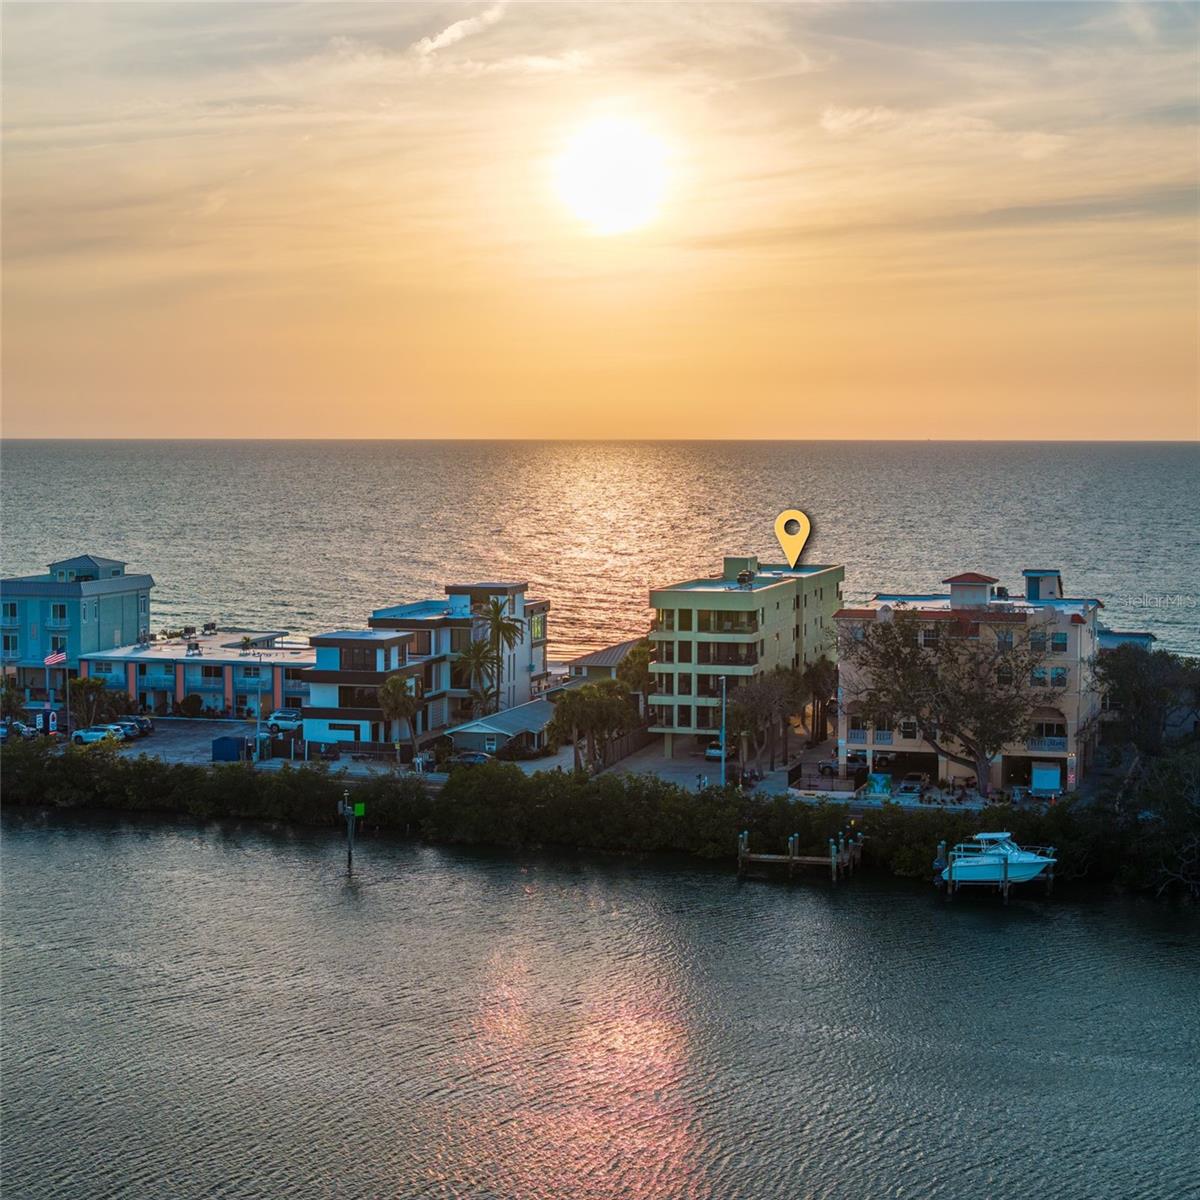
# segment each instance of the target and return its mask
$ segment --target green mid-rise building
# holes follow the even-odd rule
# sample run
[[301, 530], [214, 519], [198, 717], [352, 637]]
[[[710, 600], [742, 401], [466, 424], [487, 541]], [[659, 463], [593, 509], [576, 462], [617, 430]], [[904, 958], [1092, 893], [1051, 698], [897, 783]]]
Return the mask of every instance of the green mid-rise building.
[[656, 612], [651, 637], [656, 647], [655, 690], [650, 697], [652, 732], [664, 734], [664, 752], [670, 757], [682, 744], [680, 738], [709, 741], [720, 728], [721, 677], [730, 692], [742, 682], [780, 667], [802, 667], [824, 656], [834, 659], [834, 613], [839, 609], [844, 566], [760, 564], [755, 556], [725, 557], [721, 576], [696, 579], [650, 590], [650, 603]]

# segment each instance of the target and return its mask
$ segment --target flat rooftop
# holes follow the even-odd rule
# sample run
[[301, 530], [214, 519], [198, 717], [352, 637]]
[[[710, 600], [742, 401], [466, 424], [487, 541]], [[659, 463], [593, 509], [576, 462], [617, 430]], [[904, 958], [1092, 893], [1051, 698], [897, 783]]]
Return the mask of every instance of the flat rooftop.
[[452, 610], [445, 599], [416, 601], [389, 606], [373, 610], [372, 618], [422, 620], [434, 620], [453, 615]]
[[[208, 663], [257, 665], [258, 662], [299, 667], [315, 665], [315, 649], [302, 641], [282, 641], [288, 631], [236, 632], [229, 630], [187, 638], [172, 638], [80, 655], [83, 659], [134, 662], [202, 661]], [[243, 637], [250, 637], [253, 643], [250, 649], [243, 649]], [[194, 644], [199, 650], [189, 653], [189, 644]]]
[[[1039, 600], [1030, 600], [1022, 596], [993, 598], [985, 605], [964, 607], [960, 605], [957, 611], [984, 612], [1033, 613], [1052, 610], [1082, 616], [1097, 608], [1103, 607], [1102, 602], [1094, 598], [1066, 598]], [[948, 611], [953, 608], [949, 594], [894, 594], [880, 593], [864, 601], [845, 601], [846, 610], [878, 610], [881, 606], [901, 607], [916, 611]]]
[[313, 635], [314, 640], [360, 641], [371, 642], [391, 642], [413, 636], [409, 632], [401, 630], [375, 629], [355, 629], [329, 632]]
[[784, 564], [760, 564], [752, 580], [744, 586], [735, 580], [719, 577], [706, 577], [650, 588], [652, 593], [674, 591], [723, 593], [732, 592], [750, 593], [831, 570], [842, 569], [831, 564], [821, 565], [801, 564], [794, 568], [790, 568]]

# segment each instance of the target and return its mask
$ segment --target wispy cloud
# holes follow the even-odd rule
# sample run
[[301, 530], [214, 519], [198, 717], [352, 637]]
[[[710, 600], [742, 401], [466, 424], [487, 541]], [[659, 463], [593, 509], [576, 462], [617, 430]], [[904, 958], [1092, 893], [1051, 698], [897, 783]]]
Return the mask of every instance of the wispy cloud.
[[505, 3], [498, 3], [491, 6], [478, 15], [461, 19], [452, 23], [433, 36], [421, 38], [412, 45], [412, 50], [421, 57], [428, 57], [496, 24], [503, 18], [505, 11]]

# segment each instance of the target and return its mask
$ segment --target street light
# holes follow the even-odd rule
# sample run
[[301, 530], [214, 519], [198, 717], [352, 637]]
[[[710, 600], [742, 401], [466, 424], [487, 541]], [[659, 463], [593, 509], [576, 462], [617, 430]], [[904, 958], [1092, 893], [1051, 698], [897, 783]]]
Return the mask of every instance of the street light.
[[720, 740], [721, 750], [720, 773], [720, 785], [723, 790], [726, 785], [726, 765], [728, 748], [726, 739], [727, 735], [726, 726], [726, 677], [722, 676], [720, 680], [721, 690], [721, 736]]

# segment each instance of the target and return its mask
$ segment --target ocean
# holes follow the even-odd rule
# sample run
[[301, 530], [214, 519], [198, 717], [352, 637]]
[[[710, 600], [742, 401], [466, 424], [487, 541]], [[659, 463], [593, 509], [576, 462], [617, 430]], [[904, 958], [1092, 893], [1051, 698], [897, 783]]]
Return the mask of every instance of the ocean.
[[1106, 625], [1152, 630], [1161, 648], [1200, 655], [1200, 445], [1147, 443], [364, 441], [7, 441], [0, 450], [4, 575], [39, 571], [52, 559], [86, 551], [123, 559], [154, 576], [152, 628], [215, 620], [226, 626], [307, 633], [364, 624], [373, 607], [443, 594], [445, 583], [526, 578], [533, 594], [551, 599], [551, 657], [560, 660], [646, 631], [649, 587], [718, 571], [724, 554], [756, 553], [765, 561], [780, 561], [772, 521], [783, 507], [803, 508], [814, 527], [802, 561], [845, 564], [847, 600], [887, 592], [936, 592], [943, 578], [967, 569], [990, 573], [1015, 590], [1023, 567], [1059, 567], [1069, 594], [1102, 598]]

